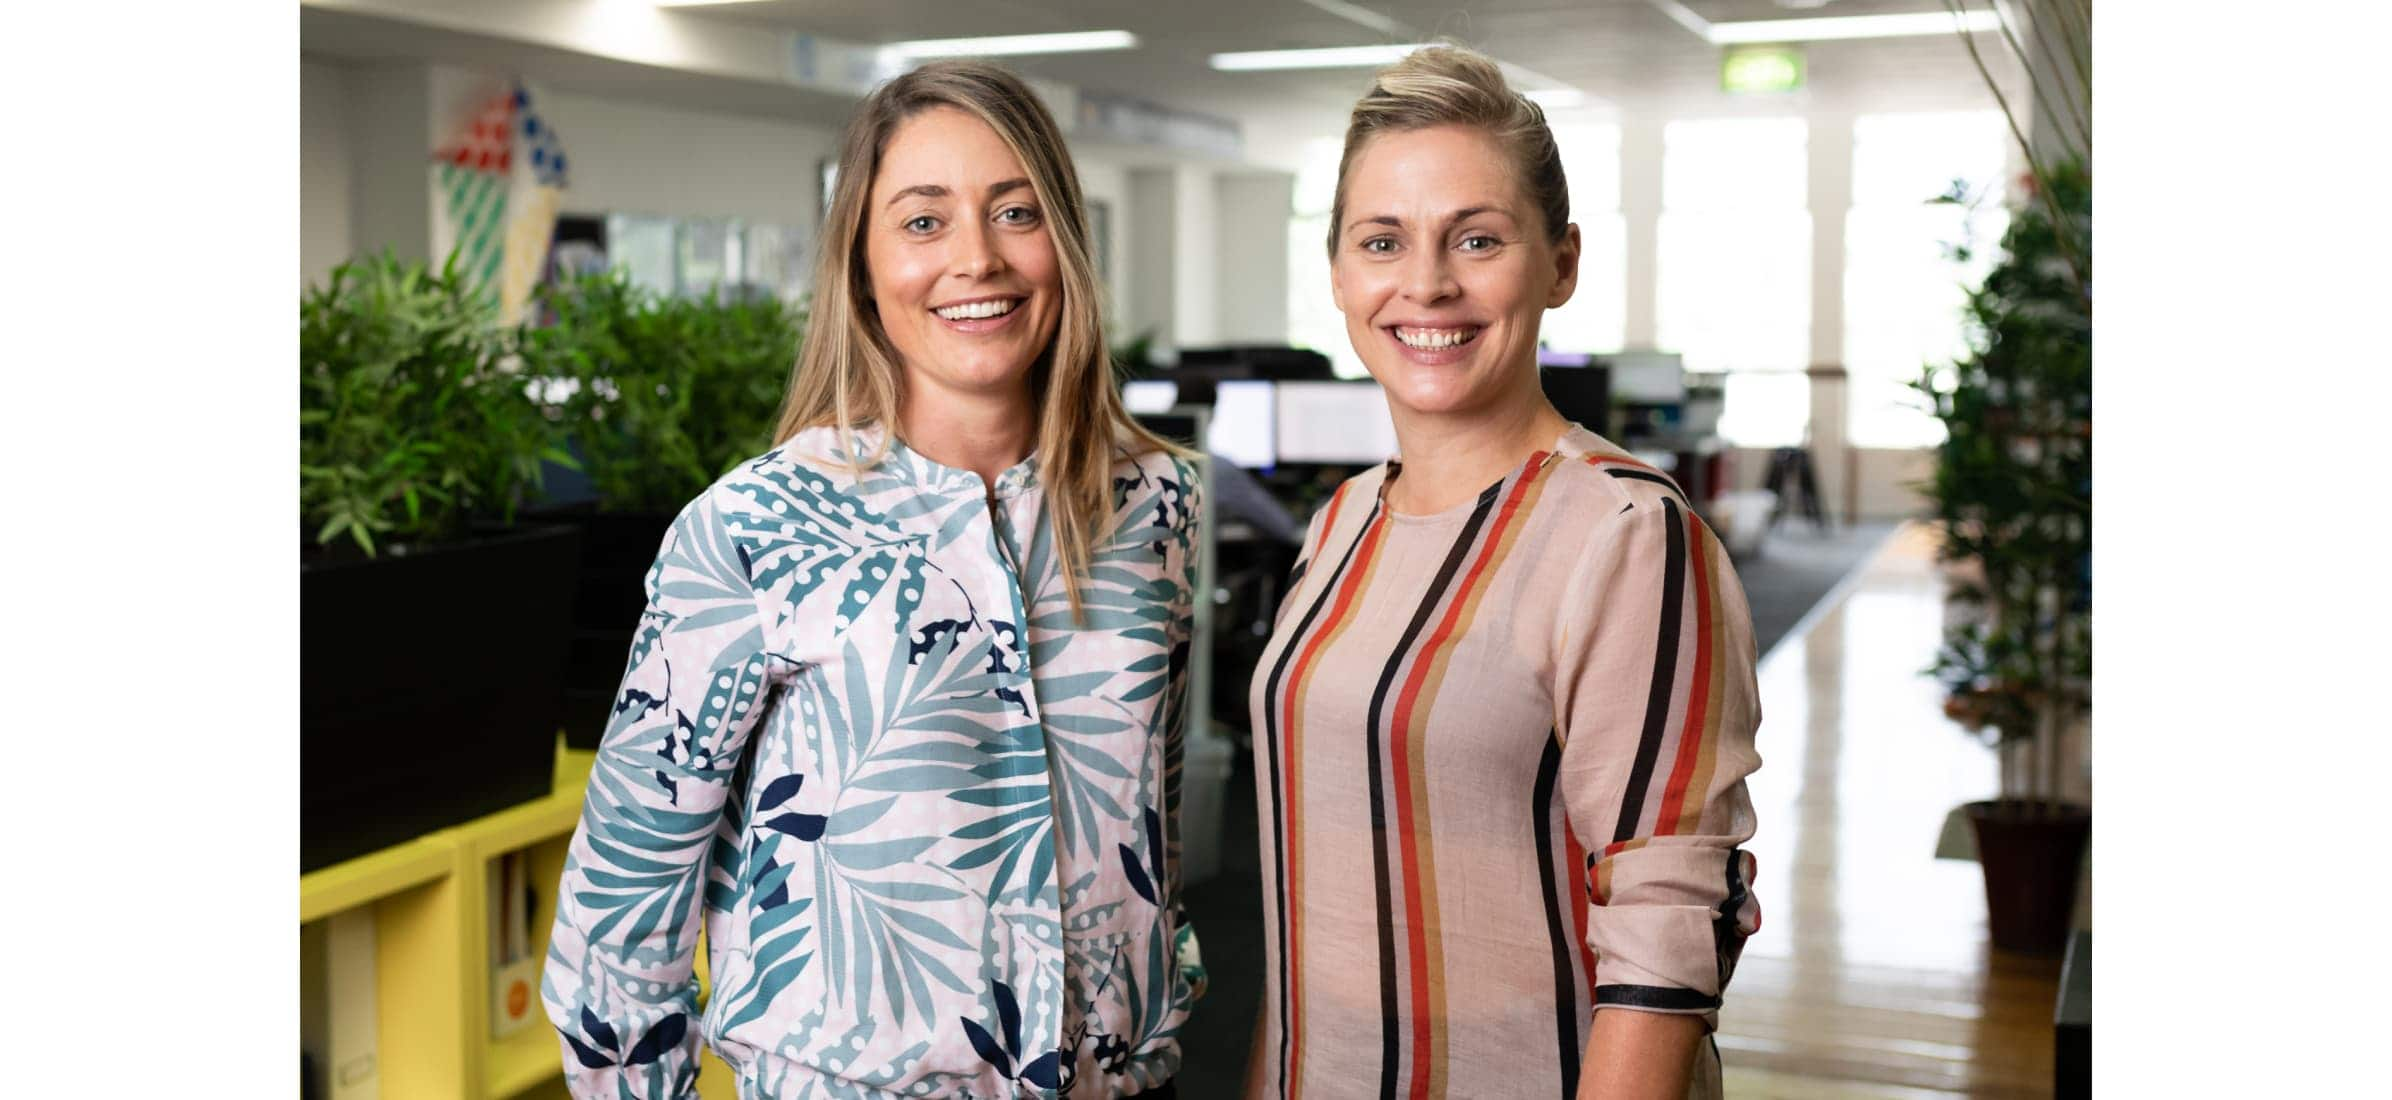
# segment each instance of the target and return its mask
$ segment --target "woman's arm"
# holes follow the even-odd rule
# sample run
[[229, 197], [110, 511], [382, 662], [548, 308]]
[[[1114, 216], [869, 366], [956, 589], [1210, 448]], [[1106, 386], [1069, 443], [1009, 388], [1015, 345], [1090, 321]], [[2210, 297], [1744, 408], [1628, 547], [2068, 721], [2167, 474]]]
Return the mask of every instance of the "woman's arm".
[[1563, 738], [1562, 779], [1571, 830], [1587, 858], [1587, 944], [1595, 956], [1593, 1025], [1581, 1096], [1684, 1096], [1697, 1041], [1709, 1032], [1745, 938], [1758, 929], [1759, 911], [1750, 894], [1753, 860], [1739, 848], [1755, 830], [1743, 779], [1760, 764], [1754, 745], [1759, 716], [1750, 615], [1722, 544], [1672, 493], [1630, 484], [1633, 505], [1593, 534], [1593, 550], [1565, 595], [1556, 657], [1556, 725]]
[[1578, 1100], [1683, 1100], [1687, 1093], [1695, 1054], [1707, 1031], [1700, 1016], [1614, 1010], [1595, 1012], [1588, 1047], [1588, 1055], [1577, 1093]]
[[742, 558], [709, 495], [680, 513], [647, 577], [648, 600], [567, 856], [542, 984], [543, 1002], [561, 1037], [568, 1083], [576, 1097], [695, 1096], [698, 1032], [693, 961], [708, 873], [707, 860], [731, 781], [767, 698], [764, 626]]

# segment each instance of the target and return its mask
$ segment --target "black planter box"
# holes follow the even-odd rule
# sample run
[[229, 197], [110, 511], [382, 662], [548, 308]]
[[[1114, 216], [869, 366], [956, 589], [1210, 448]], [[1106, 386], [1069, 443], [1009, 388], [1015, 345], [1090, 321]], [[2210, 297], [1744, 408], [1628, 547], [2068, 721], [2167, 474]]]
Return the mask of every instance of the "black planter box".
[[676, 516], [670, 513], [609, 513], [585, 508], [542, 513], [544, 520], [574, 525], [582, 533], [573, 599], [570, 653], [565, 675], [563, 724], [568, 747], [594, 750], [602, 739], [625, 669], [627, 656], [645, 606], [645, 579]]
[[302, 562], [301, 869], [304, 873], [551, 793], [579, 538], [571, 527], [543, 525], [372, 560]]

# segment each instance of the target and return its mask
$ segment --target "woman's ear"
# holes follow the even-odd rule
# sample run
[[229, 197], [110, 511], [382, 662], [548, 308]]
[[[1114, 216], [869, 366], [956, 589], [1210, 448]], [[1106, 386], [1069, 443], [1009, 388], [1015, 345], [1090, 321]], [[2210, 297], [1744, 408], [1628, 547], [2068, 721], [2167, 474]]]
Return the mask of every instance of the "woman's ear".
[[1555, 279], [1547, 299], [1546, 309], [1559, 308], [1573, 297], [1578, 277], [1579, 263], [1582, 248], [1580, 228], [1573, 223], [1567, 226], [1562, 239], [1554, 250]]
[[1334, 306], [1341, 314], [1346, 313], [1342, 298], [1341, 267], [1333, 250], [1330, 260], [1329, 266], [1332, 300]]

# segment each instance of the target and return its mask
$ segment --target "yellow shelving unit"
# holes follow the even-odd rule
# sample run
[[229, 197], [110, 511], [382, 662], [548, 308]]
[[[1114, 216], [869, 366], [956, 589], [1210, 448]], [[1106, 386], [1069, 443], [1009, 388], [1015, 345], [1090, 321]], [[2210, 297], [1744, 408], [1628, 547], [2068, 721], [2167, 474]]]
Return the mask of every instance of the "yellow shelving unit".
[[[517, 1097], [563, 1096], [560, 1044], [553, 1030], [536, 1022], [503, 1039], [491, 1038], [488, 862], [518, 850], [528, 851], [539, 903], [533, 918], [533, 958], [545, 958], [555, 895], [595, 753], [565, 748], [559, 741], [551, 795], [300, 876], [300, 920], [302, 924], [362, 908], [372, 909], [375, 925], [377, 1061], [383, 1096], [417, 1100], [510, 1100]], [[728, 1068], [709, 1053], [703, 1057], [699, 1091], [704, 1100], [731, 1100], [736, 1091]], [[701, 985], [705, 954], [698, 953]]]

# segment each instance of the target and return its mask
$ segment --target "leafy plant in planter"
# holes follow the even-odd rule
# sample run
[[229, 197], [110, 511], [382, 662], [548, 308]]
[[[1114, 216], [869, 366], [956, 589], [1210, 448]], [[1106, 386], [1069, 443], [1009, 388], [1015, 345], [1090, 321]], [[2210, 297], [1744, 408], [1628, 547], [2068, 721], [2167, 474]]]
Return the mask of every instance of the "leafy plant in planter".
[[663, 296], [643, 290], [619, 270], [579, 277], [543, 288], [538, 302], [549, 323], [520, 329], [517, 346], [528, 374], [574, 381], [574, 392], [562, 402], [566, 424], [603, 512], [673, 513], [732, 466], [767, 449], [805, 324], [805, 313], [769, 296], [716, 299]]
[[512, 521], [516, 509], [541, 488], [541, 461], [570, 465], [558, 425], [527, 395], [522, 377], [502, 369], [503, 344], [494, 309], [451, 262], [436, 272], [384, 255], [336, 267], [328, 282], [303, 296], [301, 312], [301, 509], [303, 525], [318, 546], [330, 548], [344, 538], [369, 558], [387, 543], [426, 544], [460, 539], [473, 519]]
[[565, 423], [597, 499], [592, 505], [548, 513], [582, 530], [572, 654], [567, 674], [567, 740], [570, 745], [594, 748], [607, 723], [625, 651], [644, 604], [643, 577], [677, 511], [726, 470], [767, 450], [805, 325], [806, 313], [773, 297], [681, 298], [645, 292], [618, 271], [579, 277], [543, 288], [536, 314], [546, 320], [518, 330], [517, 345], [526, 373], [573, 383], [563, 406]]
[[383, 255], [338, 267], [325, 285], [303, 295], [301, 310], [302, 871], [314, 869], [548, 793], [559, 713], [576, 533], [569, 528], [501, 527], [540, 485], [541, 460], [566, 461], [559, 428], [527, 394], [523, 376], [506, 370], [491, 308], [451, 261], [436, 272]]

